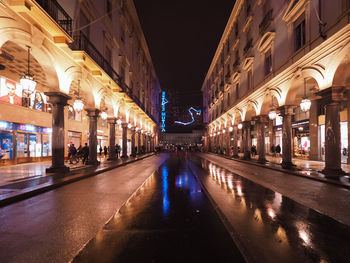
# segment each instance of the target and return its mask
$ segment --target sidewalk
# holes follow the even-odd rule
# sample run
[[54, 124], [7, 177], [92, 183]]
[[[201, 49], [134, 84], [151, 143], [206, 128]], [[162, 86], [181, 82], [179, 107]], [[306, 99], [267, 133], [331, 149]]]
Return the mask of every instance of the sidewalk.
[[70, 167], [70, 172], [67, 174], [54, 173], [46, 174], [45, 169], [52, 164], [48, 162], [33, 163], [19, 164], [0, 168], [0, 207], [10, 204], [56, 188], [61, 186], [67, 184], [89, 177], [111, 170], [116, 168], [148, 157], [154, 155], [154, 153], [150, 153], [134, 157], [130, 157], [126, 159], [118, 159], [114, 161], [108, 161], [103, 158], [99, 159], [101, 164], [97, 166], [91, 165], [83, 165], [81, 162], [75, 165], [65, 164]]
[[224, 158], [254, 165], [294, 175], [299, 176], [305, 177], [310, 179], [324, 182], [344, 187], [350, 189], [350, 179], [349, 175], [350, 171], [350, 165], [342, 164], [342, 168], [347, 174], [336, 179], [324, 177], [326, 176], [320, 172], [324, 169], [324, 162], [318, 161], [313, 161], [293, 158], [293, 162], [296, 166], [292, 169], [285, 169], [280, 165], [281, 161], [281, 157], [265, 156], [268, 161], [265, 165], [257, 162], [258, 158], [258, 155], [252, 157], [251, 160], [246, 160], [240, 159], [243, 157], [243, 153], [238, 154], [240, 158], [234, 158], [219, 154], [208, 152], [208, 154], [219, 156]]

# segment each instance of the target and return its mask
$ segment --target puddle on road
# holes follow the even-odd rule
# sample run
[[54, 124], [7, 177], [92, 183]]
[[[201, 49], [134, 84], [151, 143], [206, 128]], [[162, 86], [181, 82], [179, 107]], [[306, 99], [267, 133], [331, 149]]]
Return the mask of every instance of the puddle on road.
[[350, 228], [332, 219], [302, 205], [278, 193], [263, 187], [253, 182], [235, 174], [207, 160], [192, 157], [193, 162], [204, 170], [208, 180], [220, 187], [222, 193], [220, 202], [230, 211], [229, 220], [246, 248], [258, 262], [350, 262]]

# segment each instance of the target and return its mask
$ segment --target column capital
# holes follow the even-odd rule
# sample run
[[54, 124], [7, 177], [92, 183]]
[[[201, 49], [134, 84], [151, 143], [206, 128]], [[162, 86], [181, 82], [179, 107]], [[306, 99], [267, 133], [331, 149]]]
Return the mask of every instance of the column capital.
[[116, 124], [117, 120], [117, 118], [115, 117], [108, 117], [107, 120], [108, 123], [111, 124]]
[[260, 123], [268, 123], [269, 119], [267, 115], [261, 115], [253, 117], [254, 120]]
[[298, 107], [295, 105], [284, 105], [280, 107], [278, 107], [278, 109], [280, 112], [282, 116], [289, 116], [294, 115], [294, 109]]
[[44, 94], [49, 97], [49, 98], [48, 102], [54, 105], [58, 105], [57, 104], [65, 106], [69, 104], [66, 102], [72, 98], [68, 95], [64, 93], [60, 92], [45, 92]]
[[346, 87], [340, 86], [334, 86], [329, 88], [316, 92], [316, 95], [321, 96], [322, 98], [321, 100], [327, 104], [334, 102], [338, 102], [345, 101], [346, 99], [344, 95], [345, 91], [347, 90]]
[[128, 123], [125, 122], [121, 124], [122, 128], [127, 128], [128, 127]]
[[85, 109], [85, 112], [86, 110], [88, 116], [91, 117], [98, 117], [100, 112], [100, 111], [99, 109], [95, 109], [91, 108], [92, 109]]

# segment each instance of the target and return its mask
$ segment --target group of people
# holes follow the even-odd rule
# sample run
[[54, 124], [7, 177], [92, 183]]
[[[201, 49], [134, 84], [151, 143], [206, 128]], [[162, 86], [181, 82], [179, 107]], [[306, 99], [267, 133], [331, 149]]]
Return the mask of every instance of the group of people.
[[[106, 158], [110, 150], [109, 147], [105, 146], [103, 148], [100, 144], [99, 151], [100, 157], [102, 157], [102, 152]], [[121, 152], [121, 148], [120, 145], [116, 144], [115, 149], [115, 153], [117, 158], [119, 158]]]
[[281, 154], [281, 148], [279, 144], [276, 146], [273, 144], [272, 143], [271, 149], [270, 149], [273, 156], [275, 157], [277, 156], [278, 158]]
[[81, 145], [80, 145], [77, 150], [75, 146], [72, 142], [69, 146], [68, 151], [68, 159], [71, 165], [74, 162], [72, 162], [76, 157], [80, 157], [84, 158], [82, 160], [83, 164], [86, 164], [88, 159], [89, 153], [89, 148], [86, 142], [83, 148]]

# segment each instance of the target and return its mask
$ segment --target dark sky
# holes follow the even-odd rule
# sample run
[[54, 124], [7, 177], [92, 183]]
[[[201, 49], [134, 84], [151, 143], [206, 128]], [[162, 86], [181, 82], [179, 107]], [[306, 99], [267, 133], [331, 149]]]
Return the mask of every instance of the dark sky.
[[200, 89], [228, 20], [235, 1], [231, 0], [149, 0], [134, 0], [138, 14], [157, 74], [161, 84], [162, 89], [176, 89], [180, 90], [181, 95], [181, 102], [183, 106], [201, 105], [201, 98]]

